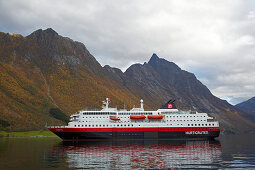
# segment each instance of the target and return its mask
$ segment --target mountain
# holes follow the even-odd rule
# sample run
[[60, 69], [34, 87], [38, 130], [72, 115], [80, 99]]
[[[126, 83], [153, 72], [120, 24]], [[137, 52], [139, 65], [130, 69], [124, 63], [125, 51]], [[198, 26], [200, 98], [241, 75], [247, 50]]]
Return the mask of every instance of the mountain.
[[0, 33], [0, 126], [1, 129], [14, 130], [23, 130], [42, 129], [46, 123], [51, 124], [62, 124], [63, 122], [55, 118], [50, 111], [57, 107], [64, 113], [69, 115], [83, 108], [100, 108], [105, 97], [111, 98], [113, 106], [122, 107], [124, 102], [129, 108], [139, 102], [139, 98], [132, 94], [125, 88], [110, 79], [103, 68], [89, 52], [83, 44], [61, 36], [52, 29], [41, 30], [40, 29], [25, 37], [15, 34], [10, 34]]
[[242, 112], [225, 101], [218, 98], [213, 95], [208, 88], [199, 81], [194, 74], [188, 72], [180, 68], [174, 63], [158, 57], [155, 53], [154, 53], [148, 63], [140, 64], [135, 64], [131, 66], [123, 73], [119, 70], [115, 68], [105, 67], [111, 74], [115, 76], [115, 79], [122, 83], [126, 87], [134, 94], [144, 99], [155, 109], [160, 107], [167, 100], [172, 98], [176, 99], [177, 104], [181, 109], [188, 110], [196, 110], [202, 112], [206, 112], [218, 119], [226, 133], [234, 133], [242, 129], [246, 129], [250, 126], [254, 127], [254, 124], [249, 121], [247, 121]]
[[240, 103], [234, 106], [237, 108], [244, 112], [246, 113], [243, 113], [243, 117], [245, 117], [245, 118], [254, 122], [255, 122], [255, 97], [252, 98], [246, 101]]
[[174, 63], [158, 57], [156, 54], [153, 54], [148, 63], [131, 65], [125, 72], [107, 65], [102, 67], [82, 43], [74, 41], [66, 37], [63, 37], [50, 28], [45, 30], [38, 30], [25, 37], [18, 34], [0, 33], [0, 128], [10, 130], [21, 130], [42, 129], [47, 121], [48, 124], [62, 124], [66, 120], [65, 116], [74, 113], [83, 108], [100, 108], [103, 100], [108, 96], [111, 100], [111, 105], [122, 108], [124, 104], [130, 109], [134, 104], [138, 105], [141, 98], [145, 101], [145, 109], [157, 109], [163, 104], [170, 99], [175, 99], [179, 108], [187, 110], [196, 110], [204, 112], [208, 112], [219, 119], [222, 128], [225, 133], [232, 133], [247, 132], [254, 129], [254, 124], [242, 116], [242, 112], [226, 102], [212, 95], [208, 88], [201, 83], [193, 74], [183, 70]]
[[235, 106], [241, 110], [242, 110], [249, 113], [255, 113], [255, 97], [254, 97], [252, 98], [251, 98], [248, 100], [240, 103], [236, 105]]

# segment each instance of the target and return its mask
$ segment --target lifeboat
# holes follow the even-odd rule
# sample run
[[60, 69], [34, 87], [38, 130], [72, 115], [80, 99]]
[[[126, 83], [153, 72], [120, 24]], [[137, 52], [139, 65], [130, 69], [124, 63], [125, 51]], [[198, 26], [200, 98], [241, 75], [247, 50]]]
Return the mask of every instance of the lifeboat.
[[150, 119], [162, 119], [163, 117], [164, 116], [160, 114], [158, 115], [148, 115], [147, 118]]
[[116, 121], [120, 120], [120, 118], [109, 118], [112, 120]]
[[130, 115], [130, 119], [145, 119], [146, 118], [145, 115]]

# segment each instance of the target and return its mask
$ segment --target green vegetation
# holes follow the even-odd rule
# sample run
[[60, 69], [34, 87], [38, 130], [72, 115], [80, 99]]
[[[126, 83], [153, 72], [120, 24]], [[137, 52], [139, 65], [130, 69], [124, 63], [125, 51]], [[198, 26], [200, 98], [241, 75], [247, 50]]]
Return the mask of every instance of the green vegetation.
[[51, 108], [49, 112], [51, 116], [52, 116], [57, 119], [67, 123], [69, 122], [69, 120], [68, 116], [67, 116], [58, 108]]
[[12, 132], [0, 131], [0, 137], [56, 137], [56, 135], [50, 131], [35, 131], [19, 132]]
[[9, 122], [2, 120], [0, 120], [0, 126], [5, 127], [3, 128], [10, 126]]

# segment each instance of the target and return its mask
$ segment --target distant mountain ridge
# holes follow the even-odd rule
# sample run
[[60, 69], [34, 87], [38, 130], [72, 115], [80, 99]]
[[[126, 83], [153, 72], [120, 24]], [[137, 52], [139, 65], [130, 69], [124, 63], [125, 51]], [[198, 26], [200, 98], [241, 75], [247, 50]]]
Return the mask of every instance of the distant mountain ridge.
[[234, 106], [237, 108], [244, 112], [246, 113], [243, 113], [243, 117], [245, 117], [245, 118], [254, 122], [255, 122], [255, 97], [251, 98], [246, 101], [240, 103]]
[[241, 110], [251, 113], [255, 113], [255, 97], [253, 97], [251, 98], [246, 101], [240, 103], [236, 105], [235, 106]]
[[185, 109], [192, 109], [210, 113], [219, 119], [223, 129], [226, 133], [247, 132], [254, 128], [254, 124], [244, 118], [239, 110], [226, 102], [212, 95], [209, 89], [200, 82], [193, 74], [183, 70], [174, 63], [158, 57], [156, 54], [153, 54], [148, 63], [131, 65], [124, 73], [119, 68], [113, 68], [107, 65], [102, 67], [82, 43], [74, 41], [68, 38], [60, 36], [57, 32], [50, 28], [45, 30], [37, 30], [26, 37], [9, 35], [11, 34], [0, 33], [0, 94], [1, 98], [0, 109], [0, 127], [3, 120], [2, 128], [8, 128], [12, 130], [42, 129], [46, 121], [49, 124], [61, 124], [61, 121], [56, 119], [49, 114], [50, 108], [58, 108], [69, 115], [85, 107], [86, 106], [90, 108], [101, 106], [101, 102], [106, 97], [110, 97], [112, 102], [112, 106], [123, 107], [124, 102], [128, 108], [138, 103], [141, 98], [145, 99], [145, 109], [157, 109], [163, 104], [170, 99], [176, 99], [177, 107]]

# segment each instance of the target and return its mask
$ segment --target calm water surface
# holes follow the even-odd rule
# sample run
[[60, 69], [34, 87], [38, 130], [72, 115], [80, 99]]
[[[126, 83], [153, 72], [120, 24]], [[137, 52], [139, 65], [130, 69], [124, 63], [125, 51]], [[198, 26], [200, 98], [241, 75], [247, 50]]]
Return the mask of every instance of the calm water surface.
[[230, 169], [234, 168], [245, 169], [255, 169], [255, 137], [251, 136], [226, 136], [214, 141], [168, 141], [162, 140], [146, 141], [100, 141], [78, 142], [63, 142], [57, 138], [0, 138], [0, 169], [86, 169], [158, 169], [177, 168], [199, 169], [203, 168], [224, 169]]

